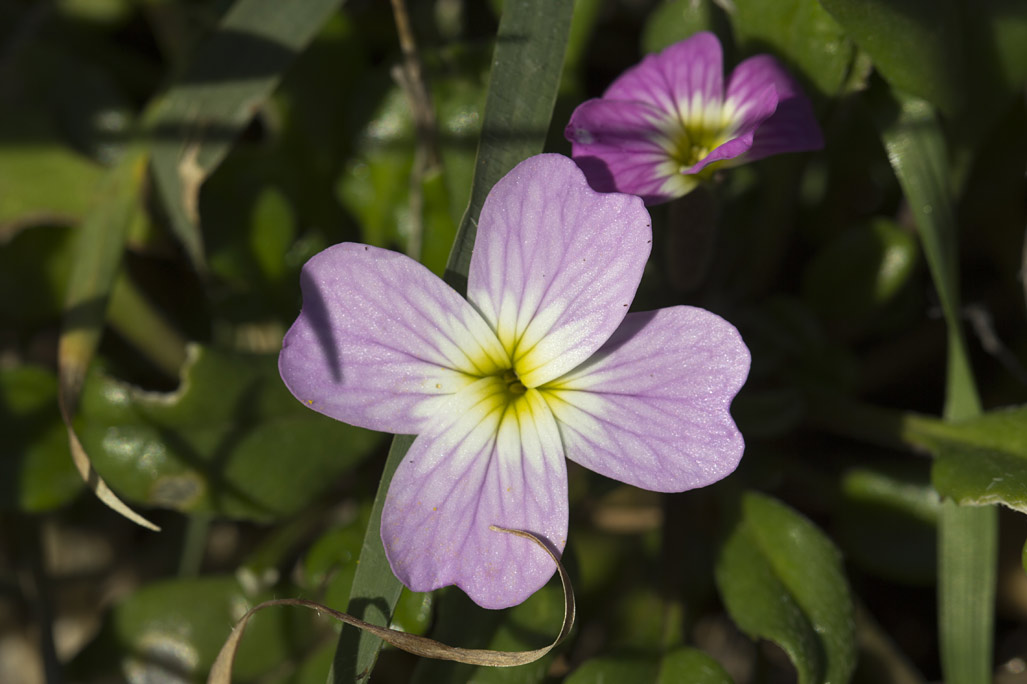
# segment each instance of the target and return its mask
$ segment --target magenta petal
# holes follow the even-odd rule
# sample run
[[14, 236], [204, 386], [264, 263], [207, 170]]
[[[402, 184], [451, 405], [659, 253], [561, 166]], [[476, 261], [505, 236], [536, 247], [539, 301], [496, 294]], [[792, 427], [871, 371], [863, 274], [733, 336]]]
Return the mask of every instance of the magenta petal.
[[435, 421], [416, 440], [393, 476], [383, 512], [381, 536], [391, 567], [398, 578], [413, 591], [428, 591], [455, 583], [482, 607], [496, 609], [517, 605], [544, 585], [556, 569], [552, 559], [529, 540], [489, 529], [491, 525], [529, 531], [547, 540], [558, 553], [566, 543], [568, 512], [566, 468], [559, 436], [552, 414], [536, 390], [530, 390], [519, 400], [525, 407], [513, 411], [495, 398], [506, 391], [505, 384], [496, 378], [484, 378], [455, 396]]
[[649, 55], [642, 62], [626, 71], [612, 83], [603, 95], [604, 99], [633, 101], [645, 103], [665, 112], [676, 115], [682, 103], [689, 103], [698, 95], [706, 103], [720, 103], [723, 98], [723, 64], [721, 47], [716, 36], [708, 32], [702, 32], [670, 46], [657, 55]]
[[600, 192], [622, 192], [641, 196], [647, 205], [669, 200], [675, 195], [664, 190], [669, 177], [677, 173], [677, 166], [661, 141], [666, 140], [666, 135], [655, 123], [662, 115], [648, 105], [633, 102], [593, 99], [576, 108], [565, 131], [566, 138], [572, 142], [572, 155], [585, 174], [591, 187]]
[[503, 363], [502, 349], [488, 325], [466, 301], [423, 266], [404, 255], [364, 245], [344, 243], [329, 248], [311, 258], [302, 270], [303, 309], [285, 337], [278, 362], [281, 376], [293, 395], [312, 409], [353, 425], [389, 432], [412, 434], [420, 432], [435, 411], [434, 404], [469, 384], [467, 373], [484, 371], [495, 372]]
[[[733, 71], [728, 88], [727, 100], [737, 106], [750, 108], [753, 114], [746, 113], [746, 117], [759, 116], [758, 112], [766, 110], [766, 88], [771, 84], [775, 91], [777, 104], [771, 115], [757, 122], [752, 148], [746, 158], [753, 160], [780, 153], [819, 149], [823, 147], [822, 133], [814, 115], [811, 103], [792, 78], [774, 58], [768, 55], [757, 55], [744, 61]], [[747, 121], [746, 128], [753, 122]]]
[[729, 413], [730, 403], [746, 379], [751, 357], [735, 327], [714, 314], [697, 308], [680, 306], [651, 312], [630, 314], [606, 345], [592, 359], [542, 390], [558, 421], [567, 457], [601, 474], [643, 488], [659, 491], [681, 491], [707, 485], [733, 472], [743, 453], [744, 441]]
[[493, 187], [483, 206], [469, 272], [468, 298], [491, 325], [514, 361], [514, 369], [525, 386], [534, 387], [559, 376], [591, 356], [619, 326], [632, 301], [651, 248], [650, 218], [640, 198], [616, 193], [604, 194], [593, 191], [574, 162], [561, 155], [548, 154], [532, 157], [519, 164]]

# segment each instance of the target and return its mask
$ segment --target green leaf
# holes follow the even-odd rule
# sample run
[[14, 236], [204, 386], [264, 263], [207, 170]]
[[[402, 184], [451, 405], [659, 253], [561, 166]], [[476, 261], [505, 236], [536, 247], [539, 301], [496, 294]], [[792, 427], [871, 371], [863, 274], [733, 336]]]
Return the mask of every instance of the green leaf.
[[[210, 577], [161, 581], [145, 585], [113, 609], [97, 638], [79, 657], [73, 665], [74, 671], [93, 674], [90, 681], [114, 674], [131, 681], [203, 681], [232, 626], [250, 607], [270, 597], [267, 593], [249, 594], [235, 577]], [[313, 615], [305, 611], [279, 610], [264, 612], [253, 619], [241, 644], [235, 663], [234, 674], [241, 681], [250, 681], [305, 653], [314, 635]]]
[[731, 17], [737, 43], [747, 53], [767, 52], [768, 47], [813, 84], [822, 95], [831, 96], [839, 92], [845, 82], [854, 54], [853, 46], [843, 30], [816, 0], [788, 0], [784, 2], [767, 2], [763, 0], [734, 0], [735, 12]]
[[723, 12], [713, 0], [664, 0], [649, 16], [645, 24], [641, 41], [644, 53], [655, 53], [698, 32], [709, 31], [716, 33], [723, 40], [730, 29]]
[[939, 493], [961, 504], [979, 505], [1002, 504], [1027, 514], [1027, 405], [989, 412], [973, 418], [939, 425], [930, 434], [922, 435], [918, 440], [927, 446], [936, 457], [931, 478]]
[[[445, 272], [447, 282], [461, 292], [465, 291], [477, 219], [485, 197], [493, 185], [518, 162], [542, 150], [556, 97], [573, 7], [569, 0], [527, 0], [507, 4], [500, 23], [483, 120], [470, 201], [459, 227]], [[407, 436], [397, 436], [393, 442], [374, 504], [351, 594], [348, 612], [378, 625], [387, 624], [403, 587], [391, 572], [380, 539], [380, 518], [391, 477], [413, 440]], [[347, 626], [341, 633], [329, 681], [339, 684], [367, 676], [373, 668], [382, 644], [382, 640]]]
[[661, 659], [651, 656], [629, 653], [599, 656], [585, 661], [565, 680], [566, 684], [596, 684], [604, 682], [633, 682], [637, 684], [676, 684], [686, 682], [690, 684], [732, 684], [732, 679], [718, 662], [705, 653], [695, 648], [681, 647], [668, 653]]
[[158, 190], [168, 212], [173, 230], [197, 269], [203, 270], [205, 262], [197, 209], [199, 186], [221, 162], [238, 136], [253, 117], [257, 107], [271, 94], [295, 56], [308, 45], [343, 0], [301, 0], [285, 3], [275, 0], [236, 0], [222, 18], [216, 30], [202, 42], [182, 75], [166, 95], [152, 104], [145, 116], [147, 130], [152, 139], [152, 163]]
[[95, 468], [129, 498], [144, 504], [193, 513], [212, 513], [235, 517], [269, 520], [296, 513], [332, 484], [338, 476], [367, 458], [379, 440], [375, 434], [324, 417], [299, 404], [282, 384], [277, 371], [276, 356], [236, 354], [191, 346], [179, 389], [168, 394], [143, 391], [93, 370], [83, 392], [79, 425], [82, 441], [94, 458]]
[[633, 682], [637, 684], [648, 684], [656, 681], [660, 671], [660, 665], [657, 659], [651, 656], [645, 656], [634, 654], [622, 654], [618, 655], [606, 655], [592, 658], [584, 662], [565, 679], [565, 684], [598, 684], [604, 682]]
[[755, 638], [766, 638], [777, 644], [786, 652], [798, 671], [800, 684], [848, 682], [855, 666], [856, 652], [853, 605], [838, 551], [827, 537], [809, 521], [783, 504], [761, 494], [749, 493], [742, 498], [739, 520], [722, 547], [715, 571], [717, 585], [730, 615], [742, 630]]
[[3, 445], [0, 449], [0, 510], [20, 510], [30, 512], [43, 512], [64, 506], [82, 490], [83, 484], [71, 461], [66, 433], [57, 408], [57, 380], [52, 372], [37, 367], [24, 366], [0, 370], [0, 434], [4, 435]]
[[656, 684], [672, 684], [684, 682], [691, 684], [732, 684], [732, 679], [720, 664], [714, 659], [702, 651], [694, 648], [679, 648], [665, 655], [661, 663]]
[[897, 89], [922, 97], [949, 115], [956, 115], [964, 107], [964, 80], [969, 74], [964, 73], [964, 64], [961, 25], [955, 0], [820, 0], [821, 5], [833, 16], [860, 48], [869, 54], [880, 73]]

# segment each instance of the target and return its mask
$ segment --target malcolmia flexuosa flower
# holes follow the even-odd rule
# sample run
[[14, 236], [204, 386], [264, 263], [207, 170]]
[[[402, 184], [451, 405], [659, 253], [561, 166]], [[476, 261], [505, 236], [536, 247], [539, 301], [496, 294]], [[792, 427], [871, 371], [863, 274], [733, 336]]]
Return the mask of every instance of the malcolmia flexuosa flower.
[[718, 169], [780, 153], [819, 149], [824, 143], [809, 101], [779, 63], [770, 55], [757, 55], [742, 62], [733, 70], [725, 91], [721, 47], [715, 35], [704, 31], [648, 57], [619, 76], [599, 99], [588, 100], [575, 110], [564, 134], [572, 144], [572, 154], [594, 189], [605, 192], [616, 191], [639, 195], [650, 205], [681, 197]]
[[650, 251], [651, 232], [648, 214], [637, 196], [595, 193], [570, 158], [543, 154], [522, 162], [494, 186], [482, 209], [464, 299], [419, 263], [401, 254], [361, 244], [338, 244], [311, 258], [302, 271], [303, 310], [285, 338], [278, 366], [286, 385], [301, 402], [333, 418], [370, 429], [417, 436], [393, 477], [382, 516], [381, 537], [393, 572], [411, 590], [426, 591], [455, 583], [483, 608], [517, 605], [547, 582], [556, 568], [552, 560], [529, 540], [489, 530], [491, 525], [533, 532], [562, 552], [568, 528], [566, 457], [603, 475], [646, 489], [669, 492], [705, 486], [733, 472], [743, 452], [743, 440], [728, 411], [748, 373], [750, 354], [733, 325], [702, 309], [680, 306], [642, 313], [628, 313]]

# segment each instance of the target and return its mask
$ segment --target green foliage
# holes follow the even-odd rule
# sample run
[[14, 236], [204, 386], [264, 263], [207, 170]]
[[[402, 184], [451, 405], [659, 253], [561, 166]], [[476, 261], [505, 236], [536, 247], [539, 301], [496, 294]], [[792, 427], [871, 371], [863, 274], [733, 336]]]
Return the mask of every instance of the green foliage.
[[[206, 675], [231, 627], [250, 607], [270, 597], [266, 592], [250, 593], [235, 577], [215, 575], [196, 579], [167, 580], [150, 584], [116, 606], [108, 617], [97, 639], [79, 661], [80, 674], [116, 676], [131, 680], [173, 678], [177, 681], [206, 682]], [[240, 647], [234, 670], [240, 681], [251, 681], [304, 654], [316, 634], [310, 612], [295, 610], [264, 611], [255, 616]]]
[[[300, 596], [458, 646], [514, 649], [541, 646], [557, 631], [562, 603], [554, 585], [507, 612], [481, 611], [456, 589], [414, 595], [395, 580], [381, 546], [379, 524], [387, 484], [413, 437], [397, 437], [383, 464], [383, 437], [337, 423], [300, 405], [282, 385], [274, 363], [282, 335], [299, 310], [299, 270], [311, 255], [338, 241], [362, 241], [413, 254], [462, 289], [482, 201], [495, 181], [522, 158], [541, 151], [569, 153], [561, 134], [572, 109], [646, 54], [706, 29], [720, 36], [728, 67], [755, 53], [774, 54], [813, 98], [827, 144], [823, 151], [768, 159], [718, 173], [709, 187], [710, 266], [705, 281], [682, 287], [693, 205], [651, 206], [655, 246], [635, 306], [641, 310], [677, 305], [708, 307], [737, 325], [753, 354], [752, 374], [731, 409], [747, 441], [741, 468], [722, 485], [670, 497], [633, 490], [570, 466], [571, 515], [566, 555], [578, 595], [578, 626], [565, 645], [538, 663], [508, 671], [415, 660], [345, 627], [340, 633], [306, 612], [274, 608], [254, 619], [234, 670], [239, 681], [311, 683], [352, 681], [374, 668], [372, 681], [668, 682], [779, 681], [861, 681], [992, 681], [994, 641], [1008, 642], [1022, 616], [996, 623], [992, 605], [1017, 606], [996, 584], [996, 503], [1027, 513], [1027, 411], [1024, 407], [1023, 160], [1027, 145], [1027, 4], [1016, 0], [657, 0], [407, 1], [435, 123], [430, 136], [415, 127], [409, 93], [394, 75], [403, 61], [390, 3], [331, 0], [202, 2], [64, 0], [0, 4], [0, 582], [0, 612], [9, 617], [0, 645], [24, 644], [50, 679], [202, 679], [234, 620], [263, 597]], [[82, 489], [56, 399], [73, 405], [84, 378], [76, 427], [98, 473], [118, 495], [151, 511], [165, 529], [159, 536], [130, 529]], [[781, 647], [792, 664], [752, 645], [738, 630]], [[893, 450], [929, 450], [933, 461]], [[60, 649], [48, 648], [54, 623]]]
[[746, 54], [771, 51], [784, 58], [787, 64], [796, 68], [821, 94], [829, 96], [837, 94], [841, 88], [849, 71], [853, 56], [851, 41], [844, 31], [821, 6], [817, 0], [790, 0], [786, 2], [765, 3], [760, 0], [736, 0], [733, 22], [736, 40]]
[[276, 356], [229, 353], [194, 347], [184, 369], [179, 389], [169, 394], [143, 391], [95, 370], [89, 377], [83, 394], [79, 422], [80, 435], [97, 468], [125, 496], [139, 503], [193, 513], [214, 513], [233, 517], [271, 520], [296, 513], [331, 486], [337, 476], [355, 467], [372, 452], [379, 439], [372, 433], [333, 421], [300, 405], [282, 385], [277, 374]]
[[809, 521], [781, 503], [763, 495], [748, 493], [742, 498], [738, 521], [722, 547], [716, 570], [717, 584], [728, 610], [741, 629], [752, 636], [771, 640], [785, 651], [795, 666], [802, 684], [848, 681], [856, 662], [853, 604], [837, 550], [828, 538]]

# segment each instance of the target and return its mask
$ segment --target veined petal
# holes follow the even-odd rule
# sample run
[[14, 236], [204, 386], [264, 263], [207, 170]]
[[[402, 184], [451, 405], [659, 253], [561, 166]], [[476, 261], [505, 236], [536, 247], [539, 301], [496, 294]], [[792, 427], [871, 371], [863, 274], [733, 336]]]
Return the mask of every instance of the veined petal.
[[537, 390], [530, 390], [510, 404], [505, 381], [495, 377], [483, 378], [451, 397], [436, 421], [420, 434], [399, 466], [390, 485], [382, 517], [382, 539], [393, 573], [413, 591], [428, 591], [451, 584], [459, 586], [481, 607], [497, 609], [519, 604], [545, 584], [556, 569], [550, 557], [528, 540], [488, 529], [492, 525], [531, 532], [547, 540], [558, 553], [565, 545], [568, 521], [566, 466], [555, 420]]
[[823, 147], [822, 133], [814, 115], [811, 103], [792, 78], [771, 55], [758, 55], [741, 62], [732, 74], [727, 93], [727, 106], [736, 108], [748, 116], [747, 110], [757, 111], [767, 109], [761, 100], [765, 99], [768, 85], [773, 86], [777, 103], [771, 114], [756, 122], [753, 128], [755, 132], [752, 146], [746, 158], [752, 160], [780, 153], [819, 149]]
[[642, 62], [626, 71], [612, 83], [603, 95], [604, 99], [625, 100], [645, 103], [665, 112], [693, 117], [708, 108], [718, 109], [723, 99], [723, 63], [721, 47], [717, 38], [710, 32], [702, 32], [666, 48], [660, 54], [647, 56]]
[[646, 204], [656, 204], [684, 194], [692, 187], [678, 187], [687, 184], [671, 154], [675, 144], [671, 127], [680, 129], [681, 125], [676, 116], [668, 122], [667, 115], [644, 103], [616, 100], [592, 99], [576, 108], [565, 131], [565, 137], [572, 142], [572, 156], [585, 174], [591, 187], [600, 192], [620, 192], [642, 196]]
[[322, 413], [354, 425], [387, 432], [414, 434], [425, 428], [425, 418], [433, 414], [432, 403], [463, 388], [478, 376], [504, 369], [504, 352], [490, 327], [469, 304], [422, 265], [401, 254], [360, 244], [344, 243], [329, 248], [309, 259], [301, 274], [303, 309], [286, 335], [279, 359], [279, 370], [286, 385], [301, 402]]
[[605, 346], [586, 363], [540, 389], [556, 416], [567, 457], [601, 474], [643, 488], [658, 491], [681, 491], [711, 484], [735, 470], [745, 445], [729, 413], [730, 403], [744, 382], [750, 366], [750, 355], [735, 327], [721, 318], [702, 309], [680, 306], [651, 312], [630, 314]]
[[468, 298], [493, 328], [513, 361], [514, 369], [525, 387], [534, 387], [559, 376], [585, 360], [606, 341], [621, 322], [633, 298], [651, 247], [650, 219], [639, 197], [593, 192], [575, 163], [562, 155], [548, 154], [529, 158], [517, 166], [494, 186], [482, 207], [476, 244], [469, 269]]

